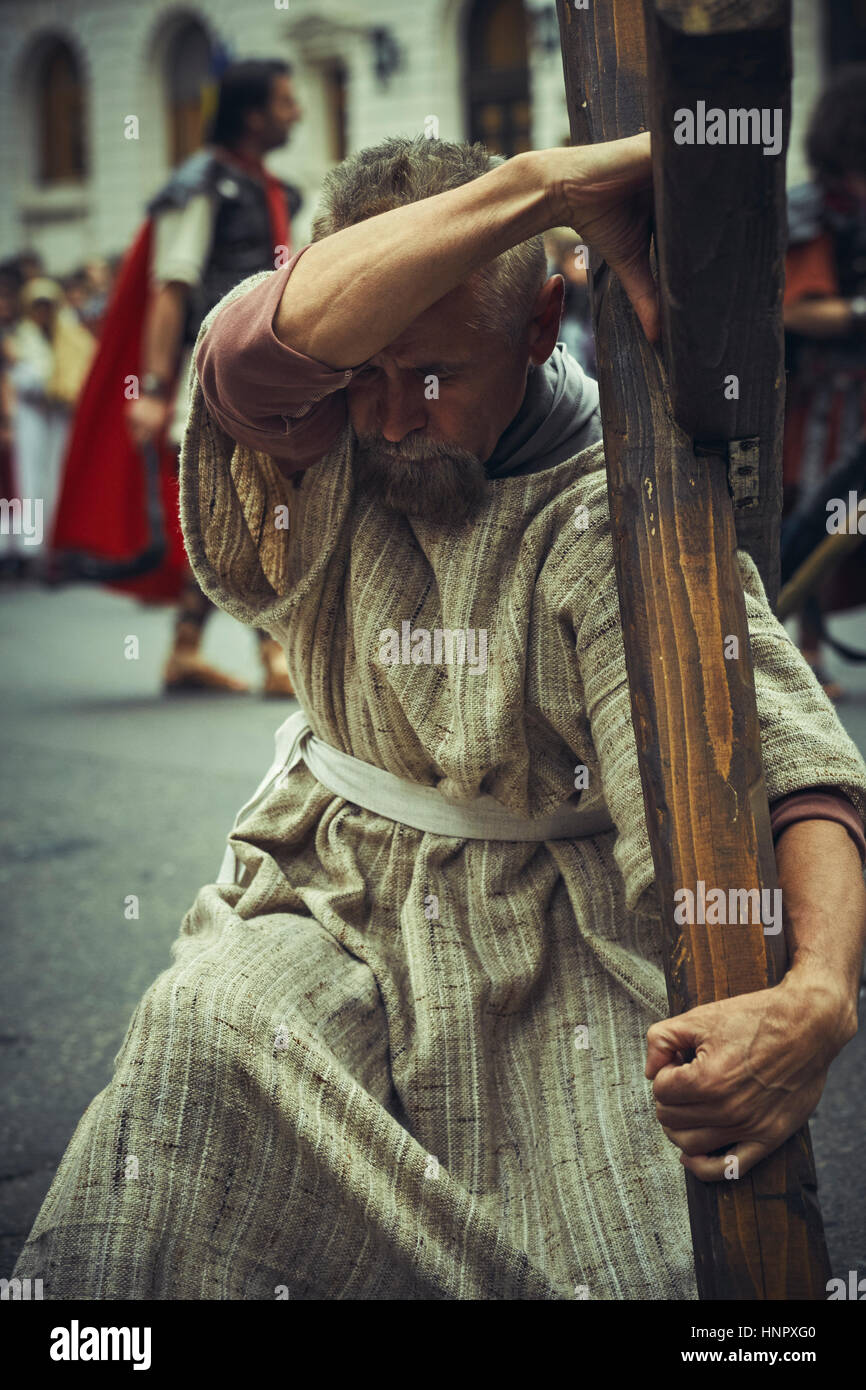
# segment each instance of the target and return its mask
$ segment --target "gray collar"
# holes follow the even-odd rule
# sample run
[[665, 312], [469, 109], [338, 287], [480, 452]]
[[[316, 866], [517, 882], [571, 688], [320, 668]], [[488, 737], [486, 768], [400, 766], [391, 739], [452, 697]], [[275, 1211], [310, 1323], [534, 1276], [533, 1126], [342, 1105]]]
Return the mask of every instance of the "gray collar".
[[530, 365], [524, 397], [518, 412], [499, 438], [493, 453], [485, 464], [485, 472], [490, 478], [533, 473], [553, 466], [591, 446], [601, 438], [598, 386], [569, 354], [564, 343], [558, 342], [548, 360], [540, 366]]

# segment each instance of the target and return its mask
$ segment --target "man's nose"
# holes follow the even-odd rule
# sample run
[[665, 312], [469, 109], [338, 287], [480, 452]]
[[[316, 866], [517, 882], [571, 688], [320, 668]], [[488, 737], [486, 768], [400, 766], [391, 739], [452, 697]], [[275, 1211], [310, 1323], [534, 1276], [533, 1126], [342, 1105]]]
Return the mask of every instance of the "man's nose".
[[423, 397], [423, 388], [416, 377], [410, 375], [408, 381], [402, 374], [398, 377], [386, 376], [381, 379], [378, 413], [380, 430], [385, 439], [393, 443], [399, 443], [409, 433], [425, 426], [427, 418]]

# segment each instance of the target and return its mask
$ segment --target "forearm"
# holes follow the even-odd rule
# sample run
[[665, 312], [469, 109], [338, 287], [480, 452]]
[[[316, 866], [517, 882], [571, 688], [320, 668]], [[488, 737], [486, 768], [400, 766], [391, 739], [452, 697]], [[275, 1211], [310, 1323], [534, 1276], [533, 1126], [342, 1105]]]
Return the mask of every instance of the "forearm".
[[154, 296], [146, 321], [144, 339], [144, 372], [154, 374], [165, 381], [171, 379], [177, 368], [184, 325], [188, 292], [188, 287], [178, 282], [171, 282], [161, 286]]
[[784, 325], [787, 330], [807, 337], [826, 338], [844, 336], [852, 330], [854, 320], [850, 305], [846, 299], [835, 297], [798, 300], [784, 309]]
[[379, 352], [427, 308], [503, 251], [555, 225], [549, 172], [557, 151], [523, 153], [470, 183], [422, 201], [387, 211], [311, 244], [294, 269], [273, 321], [276, 335], [283, 343], [333, 368], [353, 367]]
[[837, 1011], [841, 1036], [856, 1030], [857, 1003], [866, 934], [866, 892], [858, 850], [843, 825], [824, 819], [799, 821], [784, 829], [776, 845], [776, 857], [791, 968], [785, 978], [805, 987], [811, 996], [820, 994], [830, 1013]]

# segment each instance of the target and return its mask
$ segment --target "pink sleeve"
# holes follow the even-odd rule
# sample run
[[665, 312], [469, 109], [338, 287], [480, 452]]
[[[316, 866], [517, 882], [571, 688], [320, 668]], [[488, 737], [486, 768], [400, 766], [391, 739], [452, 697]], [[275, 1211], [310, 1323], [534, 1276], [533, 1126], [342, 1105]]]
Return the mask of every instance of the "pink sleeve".
[[280, 298], [304, 247], [282, 268], [226, 306], [217, 315], [202, 341], [195, 364], [207, 409], [229, 437], [256, 450], [276, 456], [286, 473], [298, 472], [316, 462], [331, 448], [347, 420], [344, 389], [359, 368], [334, 369], [283, 344], [274, 334], [273, 321]]
[[778, 799], [771, 807], [771, 824], [774, 842], [786, 827], [800, 820], [824, 818], [834, 820], [845, 826], [858, 848], [862, 866], [866, 860], [866, 837], [861, 817], [849, 799], [835, 787], [819, 787], [795, 792]]

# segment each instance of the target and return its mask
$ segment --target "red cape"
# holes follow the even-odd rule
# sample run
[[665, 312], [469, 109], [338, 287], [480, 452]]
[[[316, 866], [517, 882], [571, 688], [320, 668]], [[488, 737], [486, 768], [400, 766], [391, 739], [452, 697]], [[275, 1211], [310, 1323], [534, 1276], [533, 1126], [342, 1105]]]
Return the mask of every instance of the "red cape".
[[[60, 578], [87, 577], [150, 602], [172, 602], [179, 597], [188, 565], [180, 526], [176, 453], [162, 442], [158, 448], [159, 494], [165, 543], [162, 554], [152, 556], [148, 571], [130, 579], [112, 575], [112, 561], [118, 570], [152, 547], [154, 537], [147, 513], [145, 459], [129, 438], [125, 420], [128, 377], [141, 379], [143, 326], [150, 292], [149, 274], [153, 225], [150, 218], [142, 226], [122, 264], [105, 319], [98, 349], [76, 409], [64, 464], [63, 477], [52, 541], [54, 568]], [[83, 569], [73, 561], [75, 554], [97, 562]]]

